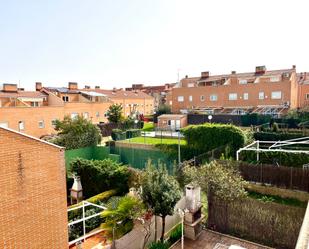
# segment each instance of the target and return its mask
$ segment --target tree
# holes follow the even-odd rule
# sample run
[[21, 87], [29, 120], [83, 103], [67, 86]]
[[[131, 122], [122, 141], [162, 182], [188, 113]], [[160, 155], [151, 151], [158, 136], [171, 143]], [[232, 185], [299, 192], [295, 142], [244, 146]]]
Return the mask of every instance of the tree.
[[144, 201], [152, 211], [154, 215], [160, 216], [162, 219], [162, 231], [160, 240], [163, 242], [165, 230], [165, 218], [169, 215], [173, 215], [175, 206], [181, 197], [181, 190], [178, 183], [173, 176], [169, 175], [165, 166], [166, 165], [159, 164], [157, 168], [152, 165], [150, 161], [149, 161], [144, 172], [142, 179], [142, 192], [141, 196]]
[[207, 193], [211, 191], [214, 195], [219, 197], [224, 200], [232, 200], [246, 196], [245, 187], [247, 183], [242, 178], [239, 173], [235, 168], [236, 166], [230, 161], [226, 161], [227, 165], [222, 165], [215, 161], [197, 168], [198, 167], [193, 167], [187, 166], [183, 169], [185, 177], [185, 182], [190, 183], [192, 182], [198, 185]]
[[109, 121], [109, 122], [114, 123], [118, 123], [123, 119], [122, 114], [123, 108], [121, 104], [114, 104], [110, 106], [109, 107], [109, 108], [107, 112], [107, 117]]
[[156, 115], [159, 116], [163, 114], [169, 114], [171, 113], [171, 109], [170, 106], [169, 106], [165, 104], [160, 104], [162, 105], [159, 105], [156, 111]]
[[95, 146], [101, 142], [101, 136], [99, 128], [86, 119], [81, 116], [77, 116], [76, 118], [72, 118], [66, 115], [62, 121], [56, 120], [55, 130], [58, 131], [57, 137], [50, 141], [56, 144], [62, 146], [67, 148], [65, 149], [74, 149], [91, 146]]
[[130, 231], [133, 227], [133, 221], [140, 217], [145, 211], [145, 206], [141, 200], [135, 197], [131, 196], [126, 196], [122, 197], [113, 197], [108, 201], [107, 206], [107, 210], [103, 211], [101, 215], [105, 222], [101, 224], [101, 228], [105, 229], [111, 233], [115, 229], [115, 238], [119, 238]]

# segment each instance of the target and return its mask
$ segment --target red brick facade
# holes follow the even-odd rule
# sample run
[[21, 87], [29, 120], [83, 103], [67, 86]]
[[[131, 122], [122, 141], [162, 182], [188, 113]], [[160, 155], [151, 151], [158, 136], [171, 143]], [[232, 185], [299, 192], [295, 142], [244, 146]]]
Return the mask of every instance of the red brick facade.
[[66, 188], [64, 158], [64, 152], [62, 148], [58, 147], [24, 135], [11, 130], [5, 129], [0, 127], [0, 187], [1, 191], [0, 214], [0, 248], [25, 248], [34, 249], [53, 248], [57, 249], [68, 248], [67, 215]]

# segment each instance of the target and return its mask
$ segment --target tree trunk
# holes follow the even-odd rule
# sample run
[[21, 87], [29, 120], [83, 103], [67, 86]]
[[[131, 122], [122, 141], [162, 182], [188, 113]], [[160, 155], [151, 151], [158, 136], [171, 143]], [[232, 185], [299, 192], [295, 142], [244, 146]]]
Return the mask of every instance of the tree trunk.
[[155, 231], [154, 236], [154, 240], [156, 243], [157, 239], [157, 217], [155, 214], [154, 219], [154, 227], [155, 225], [154, 230], [155, 230], [154, 233]]
[[166, 216], [162, 216], [161, 219], [162, 217], [162, 231], [160, 240], [163, 244], [164, 240], [165, 228], [165, 220]]

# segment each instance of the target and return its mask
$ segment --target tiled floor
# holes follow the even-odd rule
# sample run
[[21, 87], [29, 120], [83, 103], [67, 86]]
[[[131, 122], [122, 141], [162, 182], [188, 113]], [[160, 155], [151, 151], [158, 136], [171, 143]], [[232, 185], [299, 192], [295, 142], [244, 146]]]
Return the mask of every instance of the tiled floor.
[[[245, 241], [232, 237], [221, 234], [211, 231], [207, 230], [203, 230], [202, 233], [196, 241], [185, 239], [184, 244], [184, 248], [187, 249], [226, 249], [230, 247], [228, 246], [235, 245], [248, 249], [265, 249], [269, 247], [267, 247], [246, 241]], [[181, 249], [181, 244], [179, 241], [179, 243], [175, 245], [172, 249]]]
[[[103, 230], [103, 232], [97, 234], [86, 239], [85, 243], [83, 243], [82, 248], [85, 249], [101, 249], [108, 248], [106, 241], [106, 236]], [[72, 249], [76, 249], [75, 245], [69, 248]]]

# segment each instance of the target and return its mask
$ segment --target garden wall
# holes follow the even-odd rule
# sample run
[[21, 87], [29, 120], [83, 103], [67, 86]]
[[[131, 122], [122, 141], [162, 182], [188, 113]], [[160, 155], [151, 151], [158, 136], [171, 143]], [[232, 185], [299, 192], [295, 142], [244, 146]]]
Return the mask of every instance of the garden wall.
[[269, 246], [283, 248], [295, 248], [298, 236], [303, 220], [306, 209], [269, 202], [263, 202], [249, 198], [233, 201], [223, 201], [212, 196], [210, 199], [208, 221], [208, 227], [216, 231], [229, 234]]

